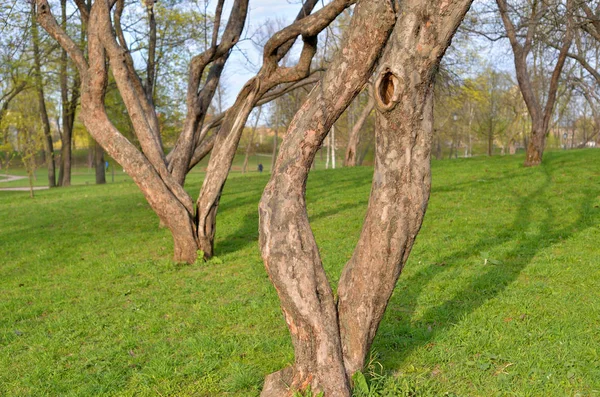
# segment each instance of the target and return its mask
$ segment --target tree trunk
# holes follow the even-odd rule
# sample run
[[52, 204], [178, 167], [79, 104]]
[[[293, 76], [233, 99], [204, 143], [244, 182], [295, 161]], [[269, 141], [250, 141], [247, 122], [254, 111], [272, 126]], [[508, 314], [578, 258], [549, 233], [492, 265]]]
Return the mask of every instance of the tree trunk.
[[254, 78], [245, 85], [234, 104], [229, 110], [217, 135], [205, 177], [197, 201], [198, 235], [199, 248], [203, 251], [205, 258], [210, 258], [214, 253], [214, 240], [216, 224], [216, 216], [220, 198], [225, 183], [246, 121], [256, 101], [259, 88], [258, 78]]
[[94, 158], [95, 174], [96, 184], [105, 184], [106, 180], [105, 176], [106, 166], [104, 156], [104, 151], [102, 147], [95, 141], [94, 152]]
[[[199, 245], [206, 259], [213, 255], [216, 218], [220, 197], [233, 161], [243, 128], [252, 109], [268, 91], [280, 84], [298, 81], [310, 76], [310, 66], [317, 49], [317, 36], [332, 20], [354, 2], [350, 0], [334, 0], [314, 14], [306, 16], [303, 11], [298, 16], [293, 29], [287, 28], [273, 35], [264, 48], [263, 64], [258, 74], [246, 83], [240, 92], [234, 104], [227, 112], [217, 135], [203, 184], [197, 201], [198, 239]], [[299, 34], [303, 39], [303, 45], [298, 62], [295, 67], [280, 67], [279, 62], [288, 51]], [[304, 8], [310, 3], [309, 12], [317, 2], [312, 0], [304, 3]]]
[[[184, 190], [170, 179], [163, 158], [161, 163], [152, 156], [153, 152], [149, 150], [142, 153], [126, 138], [118, 131], [108, 118], [103, 100], [108, 78], [108, 68], [105, 47], [108, 34], [112, 34], [107, 3], [95, 2], [90, 13], [88, 52], [89, 56], [89, 67], [84, 68], [85, 59], [82, 53], [71, 50], [82, 72], [81, 119], [89, 132], [114, 160], [120, 164], [140, 189], [151, 207], [172, 234], [174, 245], [174, 261], [192, 263], [196, 260], [198, 247], [196, 237], [196, 229], [193, 217], [193, 202]], [[136, 99], [135, 92], [123, 90], [121, 93], [130, 115], [143, 116], [143, 110], [132, 106]], [[112, 71], [116, 78], [123, 79], [124, 65], [111, 59]], [[141, 129], [139, 118], [131, 118], [136, 129]], [[48, 10], [47, 3], [38, 18], [44, 18]], [[53, 32], [50, 20], [48, 28]]]
[[[349, 30], [345, 47], [335, 58], [318, 86], [312, 91], [292, 122], [282, 144], [274, 170], [260, 203], [260, 246], [267, 271], [278, 292], [284, 314], [292, 337], [296, 357], [287, 388], [278, 374], [267, 377], [262, 396], [290, 396], [295, 389], [304, 389], [310, 385], [314, 393], [322, 391], [328, 396], [350, 397], [350, 388], [343, 361], [336, 310], [332, 292], [321, 263], [317, 246], [310, 229], [304, 199], [307, 175], [317, 150], [335, 121], [365, 84], [395, 22], [394, 13], [388, 0], [358, 2]], [[378, 24], [372, 24], [373, 15], [377, 15]]]
[[367, 103], [360, 115], [358, 119], [353, 126], [349, 137], [348, 144], [346, 149], [344, 165], [347, 167], [353, 167], [357, 165], [357, 153], [358, 147], [360, 140], [360, 131], [372, 110], [374, 106], [374, 102], [371, 91], [369, 94], [369, 98]]
[[543, 125], [543, 121], [535, 121], [532, 123], [532, 127], [529, 141], [527, 145], [526, 156], [524, 166], [528, 167], [533, 166], [537, 166], [541, 164], [542, 160], [543, 153], [545, 148], [546, 137], [546, 133], [547, 129], [544, 129]]
[[44, 95], [43, 82], [41, 72], [41, 63], [39, 47], [39, 35], [37, 22], [35, 16], [35, 3], [31, 3], [32, 13], [32, 34], [34, 58], [34, 72], [36, 88], [38, 99], [38, 105], [44, 133], [44, 144], [45, 160], [47, 168], [48, 184], [50, 188], [56, 187], [56, 178], [54, 152], [53, 144], [49, 120]]
[[[422, 222], [430, 190], [430, 160], [433, 118], [433, 77], [452, 36], [470, 5], [470, 0], [425, 2], [417, 0], [403, 2], [396, 22], [390, 2], [374, 0], [358, 2], [344, 45], [325, 74], [322, 83], [313, 90], [293, 120], [281, 148], [274, 172], [265, 190], [259, 206], [261, 250], [266, 269], [277, 291], [294, 346], [296, 357], [293, 368], [267, 377], [262, 396], [284, 396], [310, 385], [313, 393], [324, 392], [326, 396], [349, 396], [348, 378], [355, 372], [361, 370], [390, 296]], [[337, 308], [320, 259], [320, 254], [309, 225], [305, 200], [305, 186], [310, 165], [328, 130], [366, 81], [394, 22], [394, 32], [381, 59], [375, 87], [377, 118], [376, 166], [366, 219], [356, 250], [344, 270], [339, 284]], [[378, 24], [373, 24], [373, 15], [377, 15]], [[281, 381], [287, 381], [288, 389]]]

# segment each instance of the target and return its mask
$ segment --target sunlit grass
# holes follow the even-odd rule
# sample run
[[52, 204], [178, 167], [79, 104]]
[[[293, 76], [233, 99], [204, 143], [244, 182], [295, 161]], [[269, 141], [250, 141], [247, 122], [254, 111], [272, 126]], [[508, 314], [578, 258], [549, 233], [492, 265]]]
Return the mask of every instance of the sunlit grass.
[[[219, 211], [216, 248], [217, 259], [184, 267], [171, 263], [172, 241], [130, 179], [95, 187], [92, 172], [89, 184], [38, 192], [32, 201], [25, 192], [0, 192], [0, 396], [89, 396], [93, 395], [144, 396], [258, 396], [264, 375], [293, 362], [293, 352], [274, 289], [266, 276], [257, 246], [257, 203], [269, 174], [233, 175], [227, 183]], [[368, 377], [371, 389], [380, 395], [465, 396], [600, 396], [600, 250], [600, 150], [547, 153], [542, 168], [522, 168], [522, 157], [495, 157], [434, 162], [432, 195], [424, 225], [397, 287], [373, 347], [377, 362], [384, 366], [384, 378]], [[358, 238], [370, 188], [371, 168], [314, 171], [309, 180], [307, 195], [309, 214], [328, 274], [334, 283]], [[203, 175], [194, 172], [185, 187], [196, 196]]]

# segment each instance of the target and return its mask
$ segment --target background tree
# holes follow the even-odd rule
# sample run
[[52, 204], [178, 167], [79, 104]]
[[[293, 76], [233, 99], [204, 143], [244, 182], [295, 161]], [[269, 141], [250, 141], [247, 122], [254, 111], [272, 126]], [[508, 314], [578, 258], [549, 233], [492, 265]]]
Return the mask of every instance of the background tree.
[[[36, 17], [35, 3], [31, 2], [31, 36], [34, 65], [33, 71], [35, 88], [38, 100], [38, 109], [44, 136], [43, 140], [44, 144], [45, 157], [47, 169], [48, 185], [51, 189], [56, 186], [56, 180], [55, 161], [54, 148], [49, 117], [47, 109], [44, 91], [44, 82], [42, 76], [42, 56], [40, 48], [40, 37]], [[35, 158], [32, 159], [35, 163]]]
[[[354, 2], [347, 0], [335, 0], [314, 14], [308, 15], [317, 1], [311, 0], [304, 4], [296, 22], [277, 33], [266, 45], [263, 67], [257, 76], [245, 86], [232, 108], [221, 118], [219, 130], [215, 137], [207, 174], [195, 210], [191, 199], [182, 186], [196, 150], [210, 137], [204, 122], [225, 64], [233, 47], [241, 35], [247, 11], [247, 0], [236, 0], [224, 31], [219, 30], [224, 1], [217, 2], [210, 46], [191, 60], [187, 83], [186, 118], [173, 150], [166, 156], [162, 145], [156, 105], [149, 100], [144, 89], [143, 81], [138, 73], [121, 24], [125, 5], [122, 0], [115, 1], [114, 9], [103, 1], [94, 1], [89, 10], [83, 2], [79, 2], [79, 12], [88, 33], [87, 60], [77, 42], [56, 22], [47, 0], [37, 0], [38, 21], [69, 55], [78, 69], [81, 80], [81, 118], [89, 132], [108, 153], [117, 161], [139, 186], [153, 209], [174, 236], [175, 260], [193, 262], [199, 249], [211, 256], [214, 238], [216, 209], [243, 127], [252, 108], [274, 93], [267, 93], [281, 83], [290, 83], [308, 76], [317, 35], [342, 11]], [[107, 116], [104, 98], [108, 81], [107, 59], [141, 150], [139, 150], [126, 139]], [[278, 63], [289, 50], [298, 36], [303, 36], [304, 46], [297, 65], [289, 68], [278, 67]], [[220, 119], [214, 116], [208, 125]]]
[[[572, 0], [553, 2], [534, 0], [516, 5], [511, 4], [506, 0], [497, 0], [498, 9], [513, 51], [517, 80], [531, 118], [531, 137], [528, 144], [525, 166], [535, 166], [541, 163], [547, 135], [554, 109], [561, 73], [566, 61], [568, 52], [571, 45], [573, 34], [572, 12], [573, 12]], [[536, 69], [529, 62], [529, 58], [536, 45], [541, 46], [543, 41], [538, 39], [541, 35], [545, 35], [561, 43], [547, 89], [541, 90], [535, 90], [533, 79]], [[562, 19], [568, 21], [566, 25], [558, 25], [549, 19], [559, 13]], [[512, 22], [516, 18], [518, 22]]]

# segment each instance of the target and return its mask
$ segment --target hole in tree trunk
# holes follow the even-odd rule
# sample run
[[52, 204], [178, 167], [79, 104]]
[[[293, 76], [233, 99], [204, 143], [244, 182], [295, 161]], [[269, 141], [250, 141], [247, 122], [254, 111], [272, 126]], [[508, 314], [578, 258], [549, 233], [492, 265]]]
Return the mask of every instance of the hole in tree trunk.
[[385, 106], [389, 106], [392, 101], [394, 95], [396, 83], [396, 77], [392, 73], [388, 71], [382, 77], [379, 86], [379, 94], [381, 102]]

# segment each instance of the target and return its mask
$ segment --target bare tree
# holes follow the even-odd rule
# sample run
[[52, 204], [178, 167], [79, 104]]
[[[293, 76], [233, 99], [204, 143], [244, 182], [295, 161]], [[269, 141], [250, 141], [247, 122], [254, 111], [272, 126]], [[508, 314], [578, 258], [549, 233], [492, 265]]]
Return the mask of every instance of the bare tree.
[[[219, 200], [244, 125], [251, 110], [263, 100], [276, 94], [278, 84], [291, 84], [308, 76], [317, 36], [340, 12], [352, 4], [355, 0], [334, 0], [317, 12], [310, 14], [318, 0], [306, 0], [296, 21], [274, 35], [265, 47], [262, 67], [257, 76], [249, 81], [240, 93], [234, 105], [221, 117], [213, 117], [208, 123], [204, 122], [225, 64], [233, 47], [241, 36], [248, 8], [248, 0], [235, 0], [228, 22], [220, 35], [220, 24], [225, 0], [217, 1], [210, 45], [205, 51], [192, 59], [189, 68], [187, 87], [187, 114], [182, 130], [173, 150], [166, 156], [162, 147], [157, 112], [134, 65], [121, 24], [125, 4], [124, 0], [96, 0], [88, 7], [84, 0], [76, 0], [82, 21], [87, 28], [87, 55], [57, 22], [51, 12], [48, 0], [36, 0], [39, 22], [70, 56], [77, 68], [81, 82], [81, 118], [88, 131], [110, 156], [118, 162], [140, 188], [152, 208], [173, 235], [175, 261], [195, 262], [198, 250], [202, 250], [207, 257], [212, 255], [215, 229], [215, 218]], [[115, 126], [108, 117], [104, 100], [108, 78], [109, 65], [124, 103], [141, 150], [132, 144]], [[191, 198], [182, 187], [192, 163], [212, 149], [212, 153], [206, 177], [195, 209]], [[297, 65], [289, 68], [280, 67], [278, 63], [289, 50], [298, 36], [303, 36], [304, 46]], [[209, 136], [209, 129], [218, 127], [218, 133]], [[152, 85], [147, 79], [146, 87]]]
[[[313, 392], [323, 391], [328, 396], [350, 396], [349, 378], [357, 371], [361, 370], [393, 289], [419, 230], [427, 204], [430, 190], [430, 160], [432, 127], [433, 83], [437, 67], [454, 33], [469, 7], [472, 0], [437, 1], [409, 0], [400, 4], [387, 0], [364, 0], [357, 5], [343, 47], [331, 64], [320, 83], [311, 93], [292, 122], [282, 144], [276, 165], [259, 205], [261, 253], [268, 273], [277, 291], [294, 346], [295, 365], [267, 377], [262, 396], [285, 396], [310, 385]], [[330, 128], [367, 82], [383, 50], [374, 85], [377, 114], [377, 139], [375, 172], [367, 214], [359, 242], [340, 279], [337, 304], [323, 268], [317, 246], [309, 224], [305, 201], [305, 189], [308, 173], [315, 155]]]
[[[525, 166], [536, 166], [541, 163], [549, 127], [554, 108], [561, 73], [564, 66], [573, 36], [572, 15], [573, 9], [572, 0], [566, 0], [565, 12], [567, 23], [549, 85], [543, 94], [536, 93], [528, 60], [532, 50], [535, 37], [541, 29], [541, 23], [543, 19], [550, 11], [551, 3], [543, 1], [534, 0], [523, 7], [523, 3], [519, 8], [510, 6], [507, 0], [496, 0], [503, 23], [513, 51], [517, 80], [532, 121], [531, 130], [531, 136], [527, 149]], [[515, 24], [512, 19], [516, 15], [520, 18]], [[563, 4], [554, 4], [554, 7], [559, 7]], [[529, 6], [528, 15], [523, 15], [526, 11]], [[543, 102], [545, 96], [545, 106]]]

